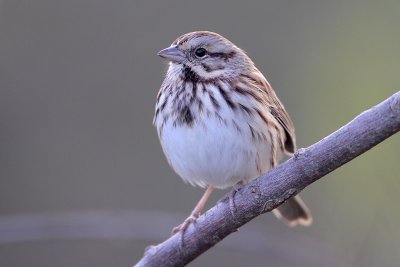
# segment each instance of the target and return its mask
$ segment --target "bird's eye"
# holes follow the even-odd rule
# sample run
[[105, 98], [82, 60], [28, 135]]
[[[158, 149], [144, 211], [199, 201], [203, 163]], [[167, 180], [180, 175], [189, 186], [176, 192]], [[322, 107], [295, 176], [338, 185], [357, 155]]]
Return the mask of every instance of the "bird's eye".
[[195, 55], [200, 58], [204, 57], [205, 56], [207, 52], [206, 49], [202, 48], [197, 48], [195, 51]]

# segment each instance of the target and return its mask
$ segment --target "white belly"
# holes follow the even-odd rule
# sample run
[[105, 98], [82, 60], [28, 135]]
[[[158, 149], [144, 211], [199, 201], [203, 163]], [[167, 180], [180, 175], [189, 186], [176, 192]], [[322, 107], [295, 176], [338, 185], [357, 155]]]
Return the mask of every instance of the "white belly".
[[216, 117], [212, 116], [207, 119], [207, 124], [196, 123], [190, 127], [186, 125], [181, 126], [173, 125], [171, 120], [163, 126], [162, 135], [160, 139], [164, 152], [170, 164], [177, 173], [186, 181], [194, 185], [204, 186], [211, 185], [217, 188], [225, 188], [233, 185], [240, 181], [248, 181], [255, 178], [271, 168], [270, 160], [271, 150], [271, 141], [267, 130], [264, 125], [255, 125], [256, 129], [265, 133], [264, 140], [252, 138], [247, 122], [240, 124], [240, 120], [237, 124], [243, 126], [240, 132], [236, 129], [232, 121], [222, 122]]

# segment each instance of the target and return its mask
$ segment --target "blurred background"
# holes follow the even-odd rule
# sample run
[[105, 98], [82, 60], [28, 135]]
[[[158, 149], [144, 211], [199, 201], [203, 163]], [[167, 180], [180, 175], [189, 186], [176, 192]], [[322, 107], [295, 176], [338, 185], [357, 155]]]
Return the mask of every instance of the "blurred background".
[[[400, 1], [343, 1], [177, 1], [35, 0], [0, 0], [0, 266], [131, 266], [140, 259], [146, 246], [160, 242], [169, 236], [170, 230], [186, 217], [204, 191], [183, 183], [167, 164], [152, 123], [156, 95], [168, 65], [155, 55], [181, 34], [195, 30], [210, 30], [220, 33], [245, 49], [269, 80], [291, 115], [296, 127], [299, 148], [309, 146], [338, 128], [366, 109], [380, 102], [399, 90], [400, 78]], [[288, 228], [269, 214], [259, 217], [194, 261], [190, 266], [396, 266], [400, 261], [400, 240], [398, 196], [400, 191], [399, 162], [400, 135], [396, 135], [306, 189], [302, 195], [314, 214], [314, 224], [308, 228]], [[213, 195], [208, 208], [227, 192], [219, 191]]]

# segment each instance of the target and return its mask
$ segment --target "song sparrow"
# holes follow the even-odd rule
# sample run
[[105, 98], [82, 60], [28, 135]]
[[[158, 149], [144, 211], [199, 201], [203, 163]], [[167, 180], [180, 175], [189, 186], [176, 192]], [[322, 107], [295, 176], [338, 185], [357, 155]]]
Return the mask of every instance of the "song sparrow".
[[[154, 121], [163, 150], [169, 163], [182, 179], [190, 184], [208, 188], [190, 216], [179, 226], [174, 228], [173, 232], [184, 231], [190, 223], [198, 218], [206, 202], [214, 188], [224, 188], [249, 181], [275, 167], [285, 153], [292, 154], [296, 150], [294, 126], [288, 114], [268, 82], [245, 52], [219, 34], [206, 31], [198, 31], [185, 34], [176, 39], [170, 47], [160, 51], [158, 55], [169, 60], [169, 67], [165, 78], [157, 97]], [[311, 224], [312, 220], [309, 210], [297, 195], [274, 210], [275, 215], [283, 220], [291, 226], [298, 224], [305, 225]]]

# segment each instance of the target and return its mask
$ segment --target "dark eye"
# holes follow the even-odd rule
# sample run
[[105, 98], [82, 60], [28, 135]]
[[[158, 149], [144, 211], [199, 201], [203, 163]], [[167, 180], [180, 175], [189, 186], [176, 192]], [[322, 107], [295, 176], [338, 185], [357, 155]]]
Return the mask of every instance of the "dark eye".
[[200, 58], [205, 56], [207, 52], [206, 49], [202, 48], [197, 48], [195, 51], [195, 55]]

